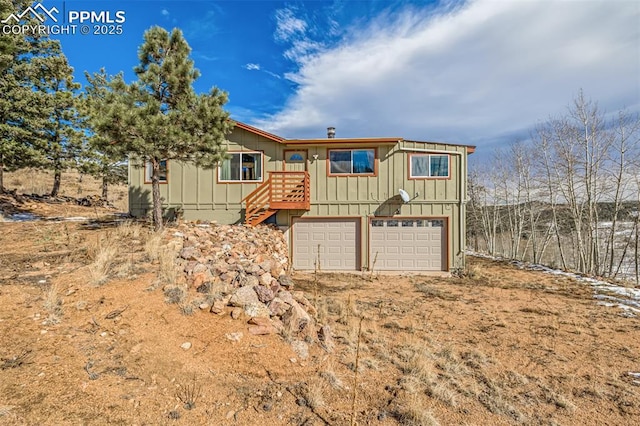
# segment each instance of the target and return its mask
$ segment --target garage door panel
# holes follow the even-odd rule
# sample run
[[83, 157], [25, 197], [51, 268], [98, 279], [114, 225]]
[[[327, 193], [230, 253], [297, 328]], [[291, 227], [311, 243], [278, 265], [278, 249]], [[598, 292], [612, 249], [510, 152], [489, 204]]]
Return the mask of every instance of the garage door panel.
[[[319, 259], [321, 270], [354, 270], [358, 268], [359, 238], [358, 220], [350, 219], [339, 220], [323, 219], [302, 219], [294, 221], [292, 229], [293, 249], [293, 267], [299, 270], [314, 270]], [[311, 238], [304, 237], [312, 232]], [[320, 255], [316, 254], [320, 248]]]
[[[371, 259], [377, 258], [375, 268], [379, 270], [405, 270], [409, 271], [432, 270], [445, 270], [446, 242], [446, 235], [443, 220], [418, 219], [375, 219], [372, 223], [370, 229], [370, 239]], [[436, 223], [443, 226], [431, 226]]]
[[[387, 265], [398, 268], [399, 266], [400, 268], [399, 261], [395, 260], [394, 260], [388, 260], [387, 263]], [[376, 265], [377, 267], [377, 262]]]
[[414, 255], [416, 250], [415, 249], [417, 248], [413, 247], [408, 247], [404, 246], [400, 248], [403, 255]]
[[349, 237], [346, 235], [344, 235], [340, 233], [331, 233], [327, 234], [327, 241], [332, 241], [337, 242], [335, 241], [340, 241], [345, 237]]

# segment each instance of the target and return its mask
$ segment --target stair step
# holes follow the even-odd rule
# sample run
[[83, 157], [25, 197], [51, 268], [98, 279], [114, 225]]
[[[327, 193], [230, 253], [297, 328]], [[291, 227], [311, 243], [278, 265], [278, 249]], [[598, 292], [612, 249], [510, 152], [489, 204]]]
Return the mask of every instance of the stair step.
[[250, 225], [255, 226], [263, 222], [277, 212], [277, 210], [271, 209], [266, 209], [261, 211], [257, 214], [255, 214], [250, 217], [246, 218], [245, 222]]

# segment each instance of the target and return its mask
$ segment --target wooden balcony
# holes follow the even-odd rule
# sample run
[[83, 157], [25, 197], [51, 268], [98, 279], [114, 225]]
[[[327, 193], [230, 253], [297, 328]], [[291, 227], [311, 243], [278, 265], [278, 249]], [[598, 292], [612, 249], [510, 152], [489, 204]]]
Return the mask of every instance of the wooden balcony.
[[286, 209], [305, 210], [310, 210], [310, 190], [309, 173], [306, 171], [299, 172], [295, 171], [282, 171], [280, 172], [269, 172], [269, 178], [251, 193], [242, 200], [245, 202], [245, 223], [254, 226], [262, 222], [280, 210]]

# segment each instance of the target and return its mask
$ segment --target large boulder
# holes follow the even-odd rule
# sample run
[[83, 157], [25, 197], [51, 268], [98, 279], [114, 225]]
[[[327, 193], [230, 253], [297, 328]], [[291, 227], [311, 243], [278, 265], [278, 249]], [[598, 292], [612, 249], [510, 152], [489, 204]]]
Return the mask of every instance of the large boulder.
[[275, 297], [268, 305], [272, 316], [281, 317], [290, 309], [291, 305], [286, 303], [281, 299], [279, 297]]
[[271, 312], [267, 306], [262, 303], [258, 302], [255, 302], [247, 304], [243, 307], [244, 309], [244, 313], [248, 316], [253, 318], [255, 317], [259, 317], [270, 318]]
[[258, 285], [253, 287], [257, 295], [259, 300], [264, 303], [268, 303], [273, 300], [275, 296], [273, 291], [269, 288], [261, 285]]
[[247, 305], [260, 303], [258, 296], [252, 287], [240, 287], [234, 291], [229, 302], [231, 306], [244, 308]]
[[309, 315], [298, 303], [292, 305], [286, 313], [282, 315], [282, 321], [286, 331], [294, 335], [298, 335], [306, 332], [313, 327], [313, 320]]

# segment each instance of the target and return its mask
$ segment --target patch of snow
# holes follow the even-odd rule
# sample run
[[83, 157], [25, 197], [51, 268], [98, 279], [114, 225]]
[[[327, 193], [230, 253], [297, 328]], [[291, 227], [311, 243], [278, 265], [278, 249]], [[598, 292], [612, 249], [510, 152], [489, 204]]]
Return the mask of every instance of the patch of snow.
[[90, 219], [86, 217], [82, 217], [78, 216], [79, 217], [52, 217], [44, 218], [44, 220], [51, 222], [78, 222], [87, 221]]
[[63, 218], [60, 220], [67, 221], [85, 221], [89, 219], [85, 217], [81, 217], [79, 216], [77, 217], [69, 217]]
[[19, 213], [11, 214], [7, 216], [1, 216], [5, 221], [10, 222], [27, 222], [36, 221], [59, 222], [78, 222], [89, 221], [90, 219], [86, 217], [77, 216], [75, 217], [42, 217], [33, 213], [28, 213]]
[[[606, 306], [616, 306], [622, 309], [631, 316], [636, 316], [632, 313], [640, 314], [640, 288], [635, 288], [625, 287], [604, 281], [574, 273], [551, 268], [544, 265], [528, 263], [501, 257], [492, 256], [482, 253], [478, 253], [471, 251], [467, 251], [466, 254], [482, 258], [494, 260], [507, 261], [511, 264], [521, 269], [532, 270], [554, 275], [566, 277], [588, 284], [593, 288], [594, 294], [594, 298], [600, 300], [599, 304]], [[601, 300], [613, 300], [613, 303], [603, 302]], [[615, 297], [611, 295], [620, 296], [624, 298]]]
[[40, 220], [41, 218], [38, 216], [32, 213], [16, 213], [10, 215], [6, 218], [8, 221], [19, 222], [24, 222]]

